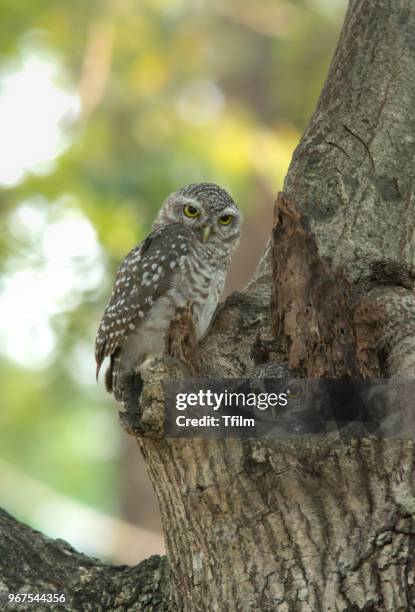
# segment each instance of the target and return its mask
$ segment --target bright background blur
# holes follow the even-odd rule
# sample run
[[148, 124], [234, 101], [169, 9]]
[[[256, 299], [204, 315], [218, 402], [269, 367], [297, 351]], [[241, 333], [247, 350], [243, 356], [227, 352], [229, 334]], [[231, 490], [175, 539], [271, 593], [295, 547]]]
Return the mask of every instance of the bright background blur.
[[280, 188], [293, 151], [315, 105], [333, 53], [347, 0], [110, 0], [29, 0], [0, 0], [0, 18], [0, 505], [17, 517], [53, 537], [62, 537], [84, 552], [119, 562], [135, 562], [151, 553], [163, 551], [158, 511], [135, 443], [121, 430], [114, 401], [95, 383], [93, 349], [95, 332], [119, 261], [148, 231], [159, 206], [168, 193], [192, 181], [214, 181], [227, 188], [243, 209], [246, 220], [241, 247], [236, 255], [227, 291], [242, 287], [255, 266], [269, 230], [273, 197]]

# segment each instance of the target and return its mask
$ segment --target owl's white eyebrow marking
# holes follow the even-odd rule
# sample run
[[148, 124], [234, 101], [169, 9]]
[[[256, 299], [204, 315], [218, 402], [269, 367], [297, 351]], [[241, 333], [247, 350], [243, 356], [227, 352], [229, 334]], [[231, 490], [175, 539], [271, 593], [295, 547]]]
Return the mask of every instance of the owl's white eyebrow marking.
[[181, 195], [177, 198], [177, 201], [183, 203], [187, 203], [193, 205], [198, 209], [199, 209], [199, 201], [193, 198]]

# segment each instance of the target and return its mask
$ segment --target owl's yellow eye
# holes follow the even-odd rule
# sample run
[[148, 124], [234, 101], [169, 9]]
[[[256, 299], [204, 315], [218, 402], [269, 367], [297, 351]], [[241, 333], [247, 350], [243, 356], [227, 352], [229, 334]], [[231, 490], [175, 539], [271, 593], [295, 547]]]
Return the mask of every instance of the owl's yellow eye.
[[200, 213], [198, 209], [190, 205], [185, 205], [183, 208], [183, 214], [189, 218], [196, 218]]
[[219, 223], [223, 225], [229, 225], [231, 222], [233, 218], [233, 216], [228, 214], [229, 215], [224, 215], [219, 218]]

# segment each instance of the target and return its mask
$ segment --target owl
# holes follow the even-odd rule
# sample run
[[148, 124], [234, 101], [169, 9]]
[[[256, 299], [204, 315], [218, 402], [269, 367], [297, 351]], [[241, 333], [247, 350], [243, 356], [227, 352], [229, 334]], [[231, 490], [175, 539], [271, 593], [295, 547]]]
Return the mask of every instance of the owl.
[[96, 337], [95, 350], [97, 381], [102, 362], [108, 356], [110, 360], [105, 379], [108, 392], [116, 391], [118, 373], [132, 370], [142, 375], [148, 361], [164, 351], [164, 338], [177, 307], [191, 300], [193, 307], [193, 321], [197, 338], [201, 339], [207, 330], [223, 290], [227, 271], [232, 254], [239, 240], [241, 224], [241, 214], [236, 204], [227, 192], [214, 183], [194, 183], [186, 186], [170, 195], [164, 202], [154, 222], [151, 233], [127, 255], [118, 269], [112, 294], [102, 317]]

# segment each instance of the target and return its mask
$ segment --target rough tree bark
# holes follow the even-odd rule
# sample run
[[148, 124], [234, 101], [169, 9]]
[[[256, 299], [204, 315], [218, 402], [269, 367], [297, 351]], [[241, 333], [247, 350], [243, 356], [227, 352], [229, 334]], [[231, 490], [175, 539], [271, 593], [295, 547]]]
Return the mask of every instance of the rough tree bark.
[[[168, 609], [169, 591], [168, 569], [166, 559], [154, 556], [134, 567], [120, 566], [111, 566], [77, 552], [63, 540], [52, 540], [20, 523], [0, 509], [0, 610], [52, 609], [72, 612], [106, 610], [121, 612], [128, 610], [164, 611]], [[8, 603], [8, 593], [52, 594], [65, 595], [65, 602], [51, 607], [41, 603], [33, 604], [21, 603], [15, 606]]]
[[[272, 362], [257, 367], [251, 356], [258, 334], [266, 341], [278, 334], [270, 360], [289, 364], [308, 376], [340, 376], [344, 374], [402, 376], [415, 376], [415, 298], [413, 292], [414, 241], [415, 77], [415, 7], [412, 0], [351, 0], [337, 49], [317, 109], [293, 157], [285, 185], [285, 196], [278, 199], [273, 237], [250, 284], [243, 292], [231, 295], [221, 309], [191, 368], [205, 377], [243, 377], [272, 371]], [[142, 450], [160, 504], [169, 563], [171, 600], [168, 595], [164, 564], [154, 559], [149, 571], [163, 574], [149, 587], [148, 609], [223, 610], [382, 612], [415, 610], [415, 521], [414, 443], [406, 439], [340, 439], [335, 434], [312, 440], [282, 441], [167, 439], [163, 436], [163, 380], [185, 376], [190, 351], [181, 350], [153, 363], [136, 411], [122, 418]], [[86, 571], [88, 586], [103, 578], [115, 597], [124, 597], [136, 575], [135, 604], [130, 598], [122, 609], [146, 609], [141, 601], [144, 568], [112, 569], [77, 556], [61, 545], [30, 536], [16, 557], [9, 551], [20, 529], [8, 517], [2, 529], [4, 555], [17, 565], [25, 564], [29, 585], [65, 586], [74, 593], [82, 591]], [[22, 579], [1, 565], [3, 582], [10, 589], [22, 586]], [[117, 609], [116, 605], [98, 597], [94, 609]], [[67, 578], [63, 556], [71, 556], [71, 579]], [[83, 603], [77, 609], [92, 609]]]

